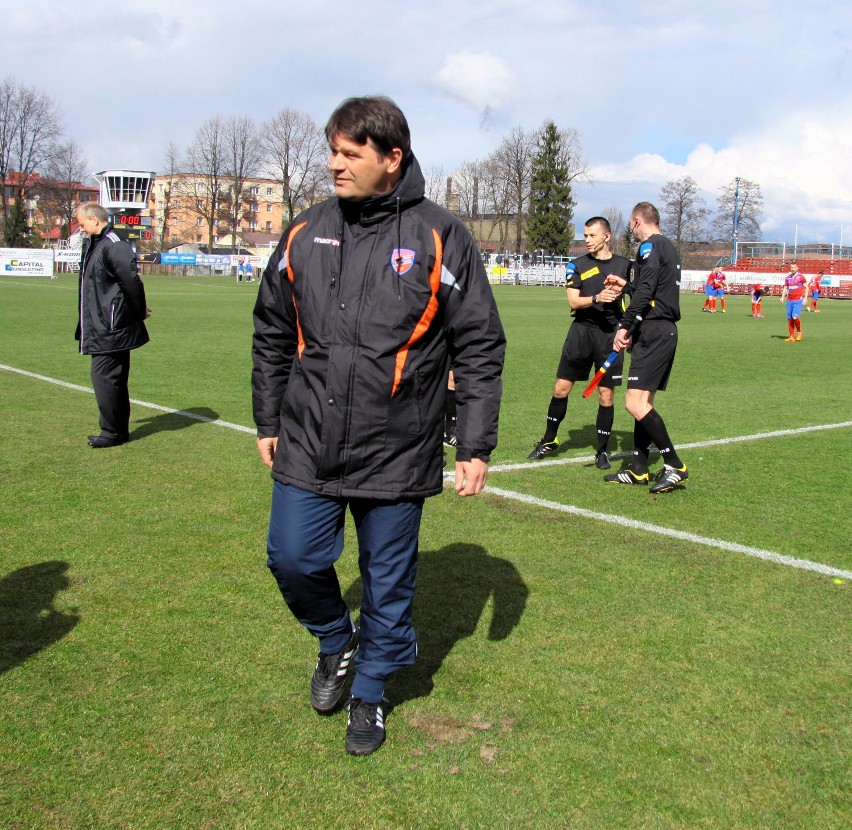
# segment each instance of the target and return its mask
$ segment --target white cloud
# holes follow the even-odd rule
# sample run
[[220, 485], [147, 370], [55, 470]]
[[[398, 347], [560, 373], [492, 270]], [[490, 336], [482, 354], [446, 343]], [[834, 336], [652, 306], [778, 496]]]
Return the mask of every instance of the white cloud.
[[501, 58], [486, 52], [461, 51], [447, 56], [440, 70], [436, 73], [435, 80], [438, 87], [446, 93], [479, 113], [484, 122], [490, 120], [491, 114], [511, 106], [517, 96], [517, 84], [515, 76], [507, 63]]
[[839, 108], [792, 112], [781, 120], [733, 137], [725, 148], [716, 149], [708, 144], [700, 144], [691, 151], [683, 164], [674, 164], [657, 154], [638, 154], [624, 163], [596, 165], [591, 171], [596, 182], [630, 184], [645, 183], [657, 192], [666, 181], [690, 175], [706, 193], [708, 204], [712, 207], [719, 188], [739, 176], [759, 183], [764, 197], [764, 228], [767, 233], [794, 225], [802, 227], [828, 227], [852, 222], [852, 112]]

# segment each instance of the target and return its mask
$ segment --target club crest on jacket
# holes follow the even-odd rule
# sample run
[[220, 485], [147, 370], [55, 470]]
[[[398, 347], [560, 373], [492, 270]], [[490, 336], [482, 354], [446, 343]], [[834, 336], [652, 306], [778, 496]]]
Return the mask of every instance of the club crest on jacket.
[[396, 273], [401, 276], [408, 272], [412, 267], [414, 263], [416, 255], [416, 251], [409, 249], [394, 249], [391, 256], [391, 266]]

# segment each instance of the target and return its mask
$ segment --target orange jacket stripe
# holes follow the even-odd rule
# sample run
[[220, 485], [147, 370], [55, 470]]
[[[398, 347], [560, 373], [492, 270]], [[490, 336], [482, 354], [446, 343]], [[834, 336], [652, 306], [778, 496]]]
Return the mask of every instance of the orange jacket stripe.
[[[291, 245], [296, 234], [306, 226], [308, 222], [302, 222], [294, 227], [291, 231], [288, 237], [286, 250], [287, 256], [287, 277], [292, 287], [294, 281], [294, 273], [291, 265], [290, 252]], [[299, 312], [295, 297], [296, 296], [291, 294], [296, 317], [297, 335], [298, 342], [297, 349], [298, 356], [300, 359], [305, 347], [305, 343], [299, 319]]]
[[438, 307], [437, 295], [439, 290], [443, 265], [442, 261], [443, 249], [441, 238], [437, 231], [433, 227], [432, 232], [435, 245], [435, 262], [429, 278], [432, 295], [423, 313], [406, 345], [397, 352], [393, 385], [391, 392], [391, 398], [395, 395], [400, 383], [410, 347], [420, 339], [429, 328], [436, 315]]

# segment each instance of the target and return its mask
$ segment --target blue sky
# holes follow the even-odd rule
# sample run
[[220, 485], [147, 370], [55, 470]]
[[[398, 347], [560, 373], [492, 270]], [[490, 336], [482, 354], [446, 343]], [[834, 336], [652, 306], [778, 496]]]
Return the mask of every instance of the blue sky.
[[83, 147], [93, 171], [111, 167], [159, 170], [169, 141], [184, 147], [204, 120], [212, 115], [249, 115], [260, 124], [284, 107], [304, 111], [322, 124], [339, 101], [351, 95], [381, 93], [392, 96], [410, 118], [415, 152], [424, 166], [450, 171], [463, 162], [487, 156], [515, 124], [533, 130], [546, 119], [577, 130], [594, 183], [577, 188], [579, 220], [615, 205], [626, 213], [639, 198], [656, 201], [664, 182], [690, 174], [698, 183], [712, 209], [719, 188], [737, 176], [760, 182], [766, 204], [762, 223], [765, 240], [839, 243], [852, 244], [852, 5], [834, 0], [807, 4], [790, 0], [717, 0], [712, 4], [613, 0], [599, 6], [567, 0], [540, 0], [532, 5], [494, 0], [353, 3], [334, 0], [280, 4], [247, 0], [146, 0], [141, 4], [91, 6], [31, 0], [3, 13], [4, 43], [0, 73], [51, 93], [64, 112], [67, 133]]

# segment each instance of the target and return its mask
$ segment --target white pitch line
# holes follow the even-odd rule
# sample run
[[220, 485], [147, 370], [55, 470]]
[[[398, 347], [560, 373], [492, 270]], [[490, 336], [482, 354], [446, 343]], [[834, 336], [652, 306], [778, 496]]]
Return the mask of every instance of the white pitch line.
[[[727, 438], [681, 444], [677, 443], [677, 450], [725, 445], [745, 441], [762, 440], [811, 432], [844, 428], [852, 426], [852, 420], [833, 424], [825, 424], [732, 437]], [[548, 459], [539, 461], [511, 463], [493, 466], [489, 468], [489, 475], [494, 473], [578, 463], [586, 463], [594, 461], [594, 456], [589, 455], [560, 459]], [[609, 456], [614, 458], [628, 457], [631, 453], [625, 452]]]
[[505, 498], [544, 508], [621, 526], [654, 534], [737, 553], [791, 567], [814, 572], [829, 576], [852, 580], [852, 571], [835, 568], [824, 564], [782, 555], [775, 552], [728, 542], [722, 540], [668, 528], [624, 517], [596, 512], [574, 506], [545, 500], [513, 491], [488, 486], [482, 491]]
[[[798, 559], [773, 552], [655, 525], [619, 516], [600, 513], [569, 505], [548, 501], [513, 491], [487, 486], [483, 492], [524, 503], [586, 518], [601, 521], [697, 544], [742, 554], [787, 566], [848, 580], [852, 580], [852, 571], [847, 571], [807, 560]], [[181, 416], [254, 435], [254, 429], [237, 424], [138, 400], [130, 399], [133, 404]], [[761, 437], [766, 438], [852, 425], [852, 421], [839, 424], [810, 427], [704, 442], [680, 446], [697, 447], [729, 443], [728, 441], [756, 440]], [[78, 391], [94, 394], [94, 389], [0, 364], [0, 369]], [[585, 459], [569, 459], [531, 464], [494, 466], [489, 472], [553, 464], [575, 463]], [[445, 480], [453, 480], [453, 473], [444, 473]]]
[[[231, 429], [249, 434], [256, 435], [256, 429], [226, 421], [212, 418], [188, 411], [171, 408], [148, 402], [131, 398], [130, 402], [136, 405], [171, 414], [175, 414], [195, 420]], [[0, 364], [0, 369], [78, 391], [95, 394], [92, 388], [74, 384], [2, 364]]]

